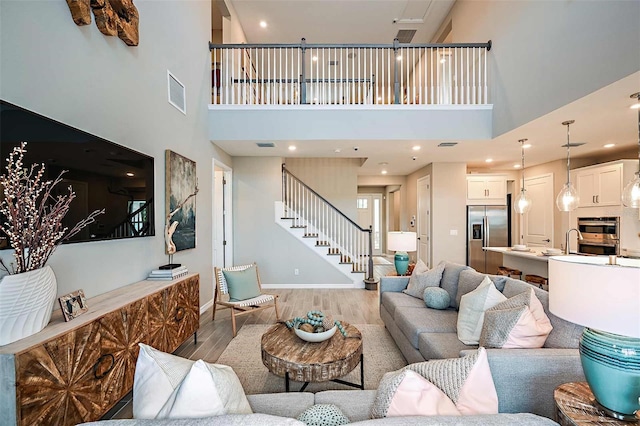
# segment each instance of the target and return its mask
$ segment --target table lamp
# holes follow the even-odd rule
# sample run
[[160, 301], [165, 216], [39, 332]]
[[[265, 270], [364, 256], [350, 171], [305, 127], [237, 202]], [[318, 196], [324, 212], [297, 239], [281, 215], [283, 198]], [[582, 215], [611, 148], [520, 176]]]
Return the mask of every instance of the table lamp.
[[416, 251], [417, 234], [415, 232], [394, 231], [388, 232], [387, 245], [388, 250], [396, 251], [394, 259], [395, 267], [398, 275], [403, 275], [407, 272], [409, 261], [409, 256], [407, 252], [412, 251]]
[[[549, 259], [549, 308], [551, 313], [566, 320], [586, 327], [580, 339], [579, 350], [585, 377], [596, 399], [595, 404], [609, 415], [621, 420], [632, 421], [637, 419], [636, 414], [640, 414], [640, 261], [633, 259], [621, 259], [614, 256], [608, 257], [562, 256]], [[610, 259], [615, 264], [607, 264]]]

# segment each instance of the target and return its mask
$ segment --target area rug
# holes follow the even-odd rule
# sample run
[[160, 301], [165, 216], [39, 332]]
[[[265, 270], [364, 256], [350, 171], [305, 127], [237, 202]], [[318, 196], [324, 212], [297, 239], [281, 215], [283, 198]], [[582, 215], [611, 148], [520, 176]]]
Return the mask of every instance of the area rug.
[[[231, 366], [238, 376], [246, 394], [285, 392], [284, 379], [269, 372], [266, 367], [262, 364], [260, 344], [262, 334], [273, 325], [265, 324], [257, 325], [244, 325], [220, 356], [217, 363]], [[365, 389], [376, 389], [384, 373], [396, 370], [406, 365], [406, 361], [383, 325], [355, 325], [361, 332], [363, 339]], [[305, 391], [316, 392], [324, 390], [357, 389], [334, 382], [325, 382], [321, 383], [310, 383]], [[354, 383], [360, 383], [360, 369], [358, 365], [354, 370], [342, 379]], [[298, 390], [302, 384], [297, 382], [291, 382], [291, 390]]]

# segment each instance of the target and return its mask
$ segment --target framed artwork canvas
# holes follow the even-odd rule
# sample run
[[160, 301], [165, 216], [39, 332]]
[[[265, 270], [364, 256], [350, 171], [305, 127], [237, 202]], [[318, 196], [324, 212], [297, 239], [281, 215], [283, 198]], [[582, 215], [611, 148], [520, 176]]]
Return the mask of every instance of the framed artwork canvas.
[[185, 202], [183, 201], [196, 191], [197, 186], [196, 169], [196, 163], [189, 159], [170, 150], [165, 150], [165, 157], [166, 170], [165, 181], [165, 212], [168, 214], [174, 211], [181, 203], [185, 203], [170, 219], [170, 222], [178, 222], [172, 237], [176, 252], [196, 247], [196, 206], [195, 197], [191, 197]]

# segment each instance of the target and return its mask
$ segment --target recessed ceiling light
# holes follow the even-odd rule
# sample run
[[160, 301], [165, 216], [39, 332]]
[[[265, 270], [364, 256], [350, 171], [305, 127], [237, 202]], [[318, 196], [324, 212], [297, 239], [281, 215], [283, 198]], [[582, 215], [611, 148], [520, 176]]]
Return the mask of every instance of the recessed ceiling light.
[[522, 166], [519, 164], [514, 164], [513, 168], [514, 167], [515, 168], [519, 168]]
[[128, 172], [127, 171], [126, 176], [131, 177], [135, 176], [134, 173], [130, 172]]
[[610, 144], [606, 144], [605, 143], [604, 148], [611, 148], [615, 146], [615, 144], [613, 143], [608, 143]]
[[484, 161], [488, 163], [494, 162], [493, 161], [493, 159], [491, 158], [489, 158]]
[[265, 28], [267, 27], [267, 25], [266, 21], [262, 20], [264, 21], [260, 21], [260, 27]]
[[422, 148], [420, 146], [416, 145], [417, 146], [413, 146], [412, 148], [414, 151], [418, 151]]
[[288, 147], [289, 151], [294, 151], [296, 150], [296, 146], [292, 145], [291, 145]]
[[523, 143], [522, 148], [526, 149], [531, 148], [532, 145], [530, 144], [524, 144]]
[[387, 170], [383, 170], [382, 169], [381, 174], [386, 175], [388, 173]]
[[639, 102], [635, 104], [634, 104], [629, 108], [633, 109], [640, 109], [640, 102]]

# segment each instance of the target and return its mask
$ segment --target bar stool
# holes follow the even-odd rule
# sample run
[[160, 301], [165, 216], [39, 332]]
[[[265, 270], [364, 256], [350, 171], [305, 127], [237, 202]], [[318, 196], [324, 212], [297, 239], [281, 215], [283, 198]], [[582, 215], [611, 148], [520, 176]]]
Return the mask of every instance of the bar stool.
[[521, 279], [522, 277], [522, 271], [515, 269], [503, 266], [499, 266], [498, 268], [497, 275], [509, 276], [509, 277]]
[[538, 276], [539, 275], [527, 274], [529, 275], [525, 275], [525, 281], [531, 284], [537, 285], [539, 288], [543, 289], [548, 290], [548, 279], [544, 277]]

